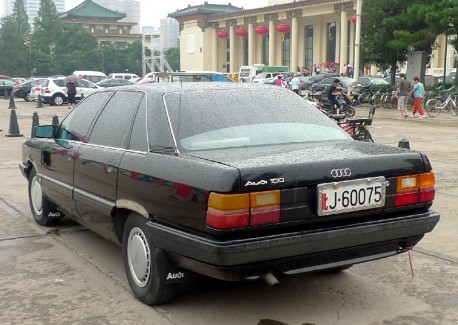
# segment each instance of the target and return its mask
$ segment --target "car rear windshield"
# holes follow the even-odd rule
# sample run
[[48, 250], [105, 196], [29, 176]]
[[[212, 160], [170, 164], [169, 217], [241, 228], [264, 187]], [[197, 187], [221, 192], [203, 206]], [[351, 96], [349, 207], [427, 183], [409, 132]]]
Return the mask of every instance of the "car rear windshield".
[[173, 130], [179, 149], [186, 151], [235, 147], [269, 145], [349, 139], [347, 135], [332, 121], [314, 107], [297, 95], [285, 89], [272, 89], [268, 92], [256, 90], [225, 90], [199, 91], [167, 94], [163, 97], [171, 120]]

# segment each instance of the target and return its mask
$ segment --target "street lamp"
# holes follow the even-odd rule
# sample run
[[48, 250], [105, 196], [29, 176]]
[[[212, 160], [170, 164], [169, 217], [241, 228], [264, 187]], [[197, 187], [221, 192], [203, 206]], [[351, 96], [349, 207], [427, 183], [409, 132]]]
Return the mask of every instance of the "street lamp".
[[357, 0], [356, 13], [356, 24], [355, 45], [355, 55], [353, 75], [354, 75], [354, 83], [356, 86], [359, 82], [360, 59], [361, 37], [361, 24], [362, 20], [361, 17], [362, 1], [364, 0]]

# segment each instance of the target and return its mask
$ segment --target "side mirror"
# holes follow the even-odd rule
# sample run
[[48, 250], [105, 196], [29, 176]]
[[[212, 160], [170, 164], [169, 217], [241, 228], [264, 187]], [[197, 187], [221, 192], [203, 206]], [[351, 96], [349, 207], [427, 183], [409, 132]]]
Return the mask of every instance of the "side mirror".
[[34, 136], [37, 138], [53, 138], [57, 129], [57, 126], [53, 125], [45, 125], [41, 126], [36, 126], [36, 128], [34, 130]]

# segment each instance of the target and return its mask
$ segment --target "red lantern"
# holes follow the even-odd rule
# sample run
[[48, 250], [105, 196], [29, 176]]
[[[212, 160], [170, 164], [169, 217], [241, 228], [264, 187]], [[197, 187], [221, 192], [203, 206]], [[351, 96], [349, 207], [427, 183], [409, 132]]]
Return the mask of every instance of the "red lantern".
[[240, 38], [241, 45], [243, 41], [243, 37], [244, 38], [248, 35], [248, 31], [242, 28], [238, 28], [235, 30], [235, 34]]
[[268, 28], [265, 26], [257, 26], [255, 29], [256, 34], [258, 34], [260, 36], [261, 40], [263, 39], [264, 35], [268, 33]]
[[221, 30], [217, 32], [217, 37], [221, 39], [222, 46], [223, 44], [224, 46], [224, 41], [228, 36], [228, 32], [225, 30]]
[[290, 27], [289, 24], [283, 23], [278, 25], [277, 24], [276, 28], [278, 32], [282, 33], [282, 38], [284, 42], [285, 34], [288, 33], [290, 31]]
[[[357, 21], [357, 16], [355, 15], [353, 15], [351, 19], [353, 23], [356, 23]], [[362, 18], [362, 23], [365, 23], [366, 22], [366, 18], [364, 15]]]

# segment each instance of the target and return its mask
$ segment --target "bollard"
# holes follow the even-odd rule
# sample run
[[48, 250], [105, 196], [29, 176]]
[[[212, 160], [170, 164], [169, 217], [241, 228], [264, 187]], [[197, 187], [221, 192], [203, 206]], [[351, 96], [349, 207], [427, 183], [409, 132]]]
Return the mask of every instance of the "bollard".
[[10, 119], [9, 132], [4, 136], [11, 137], [21, 137], [24, 135], [20, 134], [15, 108], [10, 111]]
[[398, 147], [408, 149], [410, 149], [410, 145], [409, 141], [405, 138], [403, 138], [399, 141], [398, 146]]
[[37, 108], [42, 108], [44, 107], [41, 97], [41, 95], [38, 95], [37, 107], [36, 105]]
[[9, 98], [7, 90], [5, 88], [4, 92], [4, 96], [3, 94], [4, 100], [8, 100]]
[[14, 97], [13, 93], [11, 93], [9, 100], [9, 105], [8, 109], [15, 109], [17, 108], [15, 104]]
[[83, 100], [85, 96], [84, 97], [84, 93], [81, 93], [80, 100], [81, 102]]
[[59, 120], [57, 115], [54, 115], [52, 118], [52, 124], [56, 126], [60, 125], [59, 124]]
[[31, 138], [34, 138], [35, 136], [35, 129], [38, 125], [39, 127], [39, 116], [37, 112], [34, 112], [33, 114], [32, 121]]

